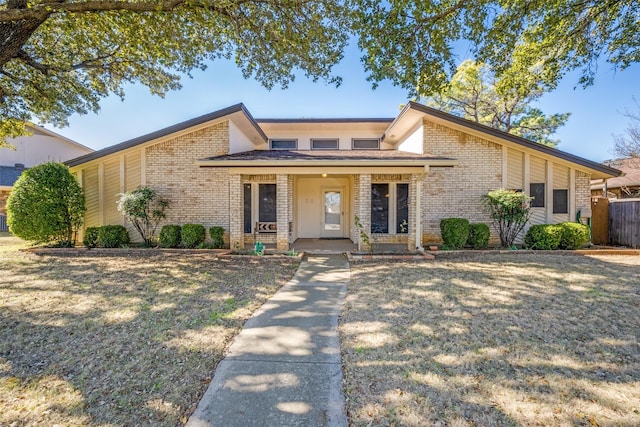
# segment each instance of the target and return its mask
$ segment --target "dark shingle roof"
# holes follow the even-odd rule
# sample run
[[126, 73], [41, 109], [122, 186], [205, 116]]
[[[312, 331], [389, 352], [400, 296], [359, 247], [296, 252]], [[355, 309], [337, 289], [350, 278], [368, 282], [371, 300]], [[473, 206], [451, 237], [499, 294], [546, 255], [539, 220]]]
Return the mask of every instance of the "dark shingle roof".
[[13, 166], [0, 166], [0, 186], [12, 186], [17, 180], [23, 171], [25, 169], [17, 169]]

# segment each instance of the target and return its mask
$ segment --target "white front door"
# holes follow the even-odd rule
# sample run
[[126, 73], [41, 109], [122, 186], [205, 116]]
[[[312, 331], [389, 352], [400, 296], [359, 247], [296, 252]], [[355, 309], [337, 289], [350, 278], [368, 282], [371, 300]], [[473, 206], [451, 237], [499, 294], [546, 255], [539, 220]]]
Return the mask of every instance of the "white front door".
[[322, 217], [321, 236], [325, 238], [340, 238], [344, 237], [344, 221], [343, 190], [340, 188], [323, 188], [322, 191]]

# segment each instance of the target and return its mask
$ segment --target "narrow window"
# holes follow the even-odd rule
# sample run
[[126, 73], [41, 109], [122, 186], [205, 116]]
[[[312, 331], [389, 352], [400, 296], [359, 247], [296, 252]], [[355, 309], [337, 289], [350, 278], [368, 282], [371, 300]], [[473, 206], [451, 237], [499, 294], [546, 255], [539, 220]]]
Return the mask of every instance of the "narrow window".
[[408, 232], [409, 221], [408, 214], [409, 210], [408, 207], [409, 185], [400, 183], [396, 185], [396, 233], [403, 234]]
[[338, 139], [311, 139], [311, 147], [312, 149], [323, 150], [333, 150], [338, 149]]
[[379, 143], [380, 143], [379, 139], [352, 139], [352, 149], [357, 150], [379, 150]]
[[251, 184], [244, 184], [244, 233], [252, 233], [252, 188]]
[[568, 189], [553, 189], [553, 214], [568, 214]]
[[297, 148], [297, 140], [295, 139], [272, 139], [274, 140], [270, 140], [271, 149], [274, 150], [296, 150]]
[[389, 184], [372, 184], [371, 199], [371, 233], [389, 233]]
[[533, 198], [531, 202], [531, 207], [545, 207], [545, 183], [530, 183], [530, 193], [529, 195]]
[[276, 184], [259, 184], [259, 215], [258, 222], [277, 222], [276, 203]]

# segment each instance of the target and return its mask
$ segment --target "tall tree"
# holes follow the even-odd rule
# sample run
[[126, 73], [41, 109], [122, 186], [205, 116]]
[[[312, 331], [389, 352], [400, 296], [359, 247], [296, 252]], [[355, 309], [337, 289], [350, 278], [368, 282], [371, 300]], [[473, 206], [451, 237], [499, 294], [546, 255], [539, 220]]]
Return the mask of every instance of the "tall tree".
[[544, 92], [544, 83], [533, 72], [521, 77], [508, 74], [499, 79], [486, 65], [466, 59], [457, 69], [451, 80], [439, 94], [425, 97], [426, 104], [467, 119], [529, 139], [548, 146], [555, 146], [559, 141], [550, 138], [558, 128], [566, 123], [570, 113], [546, 115], [532, 104], [540, 98]]
[[474, 56], [500, 74], [513, 70], [520, 72], [537, 68], [545, 75], [544, 79], [549, 85], [544, 89], [551, 89], [568, 70], [581, 69], [580, 84], [592, 84], [598, 62], [603, 58], [616, 69], [623, 69], [640, 60], [640, 2], [633, 0], [439, 0], [428, 1], [392, 0], [381, 2], [377, 0], [351, 0], [355, 27], [360, 34], [359, 46], [365, 51], [363, 61], [374, 84], [387, 78], [411, 91], [432, 94], [440, 91], [456, 71], [455, 49], [468, 48]]
[[621, 158], [640, 158], [640, 103], [637, 98], [633, 98], [637, 108], [636, 112], [627, 110], [625, 114], [630, 120], [628, 126], [623, 134], [614, 135], [614, 146], [613, 150], [615, 155]]
[[331, 72], [332, 66], [340, 60], [348, 37], [346, 15], [341, 4], [331, 0], [227, 0], [223, 1], [205, 0], [32, 0], [0, 0], [0, 147], [7, 137], [25, 133], [24, 122], [33, 118], [59, 125], [65, 125], [68, 115], [98, 111], [100, 99], [112, 93], [123, 98], [125, 85], [131, 82], [142, 83], [153, 93], [161, 96], [169, 90], [179, 88], [180, 77], [196, 68], [204, 69], [206, 60], [221, 58], [233, 58], [245, 77], [253, 77], [268, 88], [278, 85], [284, 87], [294, 80], [294, 74], [301, 69], [308, 77], [339, 84], [341, 80]]

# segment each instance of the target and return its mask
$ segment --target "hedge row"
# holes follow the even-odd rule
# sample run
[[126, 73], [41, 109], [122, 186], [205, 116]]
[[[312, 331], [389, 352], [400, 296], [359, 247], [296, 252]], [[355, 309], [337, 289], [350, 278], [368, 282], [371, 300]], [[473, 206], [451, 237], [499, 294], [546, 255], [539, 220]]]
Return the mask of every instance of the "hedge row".
[[440, 225], [441, 234], [444, 244], [444, 249], [460, 249], [466, 245], [476, 249], [482, 249], [487, 247], [489, 243], [490, 235], [489, 225], [482, 223], [469, 223], [469, 221], [463, 218], [446, 218], [441, 220]]
[[571, 250], [580, 248], [586, 245], [590, 239], [590, 234], [589, 227], [583, 224], [572, 222], [565, 222], [558, 224], [544, 224], [531, 226], [525, 236], [525, 244], [527, 248], [532, 249], [545, 250], [566, 249]]
[[88, 248], [93, 248], [97, 247], [102, 248], [117, 248], [130, 243], [130, 238], [127, 229], [121, 225], [106, 225], [108, 226], [94, 227], [88, 227], [86, 230], [83, 242], [84, 246]]
[[[179, 247], [188, 248], [196, 248], [205, 246], [206, 234], [206, 228], [201, 224], [185, 224], [183, 225], [167, 225], [163, 226], [160, 232], [159, 239], [160, 246], [166, 248], [175, 248]], [[211, 248], [222, 248], [224, 244], [224, 228], [215, 226], [209, 229], [209, 233], [211, 238]]]

